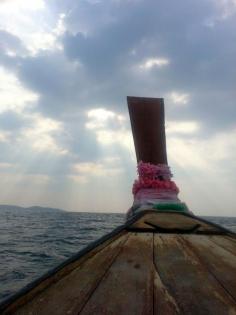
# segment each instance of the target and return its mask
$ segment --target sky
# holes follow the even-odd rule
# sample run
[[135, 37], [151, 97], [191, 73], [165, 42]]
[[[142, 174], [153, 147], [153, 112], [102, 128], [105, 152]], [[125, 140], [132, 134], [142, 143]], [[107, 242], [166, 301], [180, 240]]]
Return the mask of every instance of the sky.
[[0, 174], [1, 178], [0, 203], [27, 206], [37, 205], [60, 208], [71, 211], [124, 212], [132, 205], [132, 185], [136, 175], [136, 161], [125, 96], [163, 97], [165, 101], [166, 127], [168, 160], [180, 191], [180, 197], [196, 215], [211, 215], [236, 216], [235, 194], [236, 190], [236, 72], [235, 67], [236, 45], [236, 0], [169, 1], [147, 0], [0, 0]]

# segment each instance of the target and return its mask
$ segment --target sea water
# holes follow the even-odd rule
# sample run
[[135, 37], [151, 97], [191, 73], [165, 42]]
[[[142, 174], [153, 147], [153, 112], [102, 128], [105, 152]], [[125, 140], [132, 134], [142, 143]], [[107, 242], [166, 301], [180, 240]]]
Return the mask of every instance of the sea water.
[[[90, 243], [111, 231], [118, 226], [125, 222], [125, 214], [113, 214], [71, 212], [46, 210], [39, 210], [35, 211], [28, 209], [1, 209], [0, 216], [0, 301], [5, 299], [29, 283], [64, 261], [64, 260], [73, 255]], [[205, 219], [221, 225], [235, 232], [236, 232], [236, 218], [222, 217], [204, 217]]]

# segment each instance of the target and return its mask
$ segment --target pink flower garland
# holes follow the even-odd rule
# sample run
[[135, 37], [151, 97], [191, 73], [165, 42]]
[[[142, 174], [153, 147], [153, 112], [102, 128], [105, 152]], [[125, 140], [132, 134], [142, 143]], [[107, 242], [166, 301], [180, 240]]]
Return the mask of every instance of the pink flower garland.
[[170, 179], [172, 176], [169, 166], [165, 164], [159, 164], [155, 165], [150, 163], [145, 163], [141, 161], [140, 161], [137, 166], [139, 177], [144, 178], [155, 179], [158, 177], [162, 176], [163, 179]]
[[138, 171], [139, 179], [134, 182], [132, 191], [134, 195], [141, 189], [146, 188], [144, 189], [153, 188], [157, 190], [169, 190], [174, 192], [177, 193], [180, 191], [174, 182], [169, 179], [173, 176], [172, 175], [168, 166], [169, 165], [162, 164], [154, 165], [149, 163], [145, 163], [141, 161], [138, 164]]

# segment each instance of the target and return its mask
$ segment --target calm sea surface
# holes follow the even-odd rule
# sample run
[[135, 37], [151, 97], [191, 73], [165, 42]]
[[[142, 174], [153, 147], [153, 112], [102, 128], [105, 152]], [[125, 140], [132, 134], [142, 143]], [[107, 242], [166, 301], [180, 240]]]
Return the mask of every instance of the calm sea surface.
[[[93, 241], [113, 230], [116, 227], [124, 223], [125, 218], [124, 214], [71, 213], [73, 212], [48, 211], [16, 210], [0, 210], [0, 261], [0, 301], [1, 301], [44, 273], [62, 262], [67, 258], [74, 254]], [[235, 232], [236, 232], [236, 218], [222, 217], [204, 217]]]

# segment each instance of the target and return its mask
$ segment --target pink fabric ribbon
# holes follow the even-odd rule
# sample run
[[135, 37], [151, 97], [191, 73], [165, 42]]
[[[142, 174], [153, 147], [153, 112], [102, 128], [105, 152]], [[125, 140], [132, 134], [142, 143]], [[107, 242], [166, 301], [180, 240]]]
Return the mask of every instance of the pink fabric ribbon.
[[156, 189], [140, 189], [135, 196], [135, 201], [154, 200], [158, 199], [163, 200], [171, 200], [178, 201], [178, 199], [176, 193], [172, 191], [168, 190], [161, 190], [157, 191]]
[[172, 175], [168, 166], [169, 165], [161, 164], [156, 165], [149, 163], [145, 163], [140, 161], [137, 166], [139, 178], [134, 181], [133, 188], [134, 202], [142, 204], [149, 200], [151, 202], [164, 200], [168, 200], [179, 201], [178, 196], [179, 190], [174, 181], [171, 180]]

